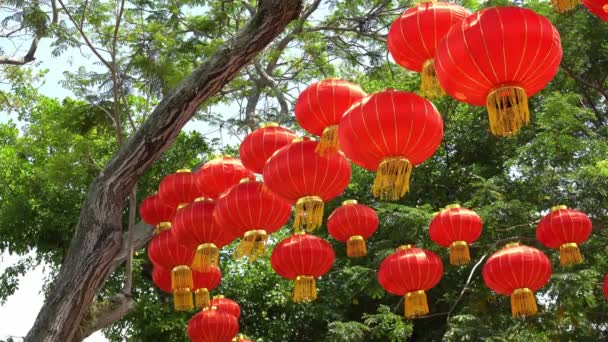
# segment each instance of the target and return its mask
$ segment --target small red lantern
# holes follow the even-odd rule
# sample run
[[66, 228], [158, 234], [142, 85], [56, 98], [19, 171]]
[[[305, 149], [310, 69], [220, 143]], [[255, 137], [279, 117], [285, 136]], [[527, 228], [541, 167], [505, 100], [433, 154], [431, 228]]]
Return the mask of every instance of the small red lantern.
[[439, 245], [450, 249], [450, 263], [453, 265], [464, 265], [470, 262], [470, 254], [468, 245], [477, 240], [481, 235], [483, 224], [481, 217], [472, 210], [460, 207], [460, 205], [455, 204], [448, 206], [434, 217], [430, 224], [429, 231], [431, 239]]
[[334, 210], [327, 220], [327, 226], [329, 234], [336, 240], [347, 243], [347, 256], [350, 258], [362, 257], [367, 255], [366, 240], [378, 229], [379, 220], [375, 211], [370, 207], [360, 204], [355, 200], [347, 200], [342, 203], [342, 206]]
[[287, 128], [281, 127], [276, 123], [266, 123], [245, 137], [240, 146], [239, 151], [240, 157], [243, 165], [253, 172], [261, 174], [265, 165], [268, 160], [276, 151], [285, 146], [291, 144], [293, 140], [297, 137], [295, 133]]
[[304, 227], [311, 232], [322, 224], [324, 203], [338, 196], [346, 187], [350, 181], [351, 171], [349, 162], [341, 152], [324, 156], [314, 153], [318, 143], [314, 141], [304, 140], [295, 142], [277, 151], [268, 161], [263, 173], [265, 183], [270, 190], [281, 197], [296, 203], [294, 225], [297, 232]]
[[538, 225], [536, 232], [537, 239], [546, 247], [560, 250], [560, 265], [564, 266], [583, 263], [583, 259], [578, 246], [589, 238], [592, 230], [592, 222], [585, 213], [576, 210], [570, 209], [563, 205], [551, 207], [551, 212], [541, 219]]
[[271, 258], [271, 266], [281, 277], [295, 281], [293, 296], [293, 301], [297, 303], [316, 300], [317, 296], [316, 279], [327, 273], [332, 268], [335, 257], [334, 251], [328, 242], [318, 237], [300, 232], [280, 242], [274, 249]]
[[607, 273], [604, 279], [603, 288], [603, 292], [606, 299], [608, 300], [608, 275]]
[[589, 11], [597, 16], [602, 20], [608, 22], [608, 0], [582, 0], [583, 4], [587, 7]]
[[[216, 267], [211, 267], [205, 272], [193, 272], [193, 288], [194, 290], [196, 307], [207, 307], [210, 303], [210, 296], [209, 292], [216, 288], [221, 282], [222, 275], [220, 269]], [[158, 288], [164, 292], [169, 293], [173, 293], [171, 279], [171, 271], [158, 266], [154, 266], [152, 277], [153, 281]], [[177, 306], [175, 310], [180, 310]]]
[[165, 230], [170, 229], [172, 225], [171, 222], [176, 212], [176, 207], [168, 205], [161, 200], [157, 193], [145, 198], [140, 205], [140, 215], [143, 221], [151, 225], [156, 227], [156, 232], [157, 234]]
[[176, 208], [180, 208], [192, 202], [197, 198], [202, 196], [202, 195], [198, 188], [196, 176], [188, 169], [179, 169], [176, 173], [168, 175], [159, 183], [159, 195], [162, 201], [171, 206]]
[[390, 255], [381, 263], [378, 274], [378, 279], [381, 286], [390, 293], [395, 295], [404, 296], [405, 300], [405, 318], [412, 318], [428, 314], [429, 310], [427, 299], [425, 291], [429, 290], [438, 284], [442, 277], [443, 271], [443, 266], [440, 258], [435, 254], [427, 250], [415, 247], [411, 245], [405, 245], [398, 248], [397, 251]]
[[255, 175], [251, 171], [244, 167], [240, 160], [238, 159], [227, 156], [221, 156], [210, 161], [203, 165], [197, 173], [199, 187], [204, 196], [209, 198], [216, 199], [219, 197], [234, 185], [239, 183], [240, 179], [247, 178], [255, 179]]
[[210, 305], [217, 308], [217, 310], [228, 313], [234, 316], [239, 319], [241, 314], [241, 310], [238, 303], [230, 299], [226, 298], [222, 295], [218, 295], [213, 297]]
[[233, 338], [237, 335], [239, 328], [238, 319], [234, 316], [228, 313], [217, 310], [213, 307], [205, 308], [191, 319], [188, 324], [188, 335], [193, 342], [231, 342]]
[[321, 154], [332, 154], [337, 152], [339, 148], [338, 143], [338, 125], [340, 120], [346, 111], [355, 103], [362, 99], [367, 95], [359, 86], [343, 80], [335, 79], [326, 79], [313, 84], [308, 87], [298, 97], [294, 110], [296, 119], [301, 126], [310, 133], [321, 137], [320, 141], [315, 150]]
[[516, 243], [511, 243], [488, 258], [482, 272], [485, 284], [491, 289], [500, 294], [510, 296], [511, 300], [511, 309], [513, 317], [533, 315], [537, 313], [537, 307], [534, 292], [545, 286], [551, 275], [551, 263], [545, 254], [539, 250], [534, 248]]

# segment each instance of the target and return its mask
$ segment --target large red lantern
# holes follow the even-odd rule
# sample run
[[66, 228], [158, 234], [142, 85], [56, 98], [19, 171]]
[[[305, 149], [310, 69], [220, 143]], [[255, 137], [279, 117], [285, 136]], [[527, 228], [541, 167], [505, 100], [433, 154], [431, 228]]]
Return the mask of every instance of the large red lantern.
[[452, 28], [438, 46], [435, 59], [435, 65], [438, 79], [443, 89], [451, 96], [460, 101], [476, 106], [486, 106], [490, 123], [490, 130], [494, 135], [503, 136], [514, 134], [525, 124], [529, 122], [528, 98], [543, 89], [557, 73], [562, 55], [562, 51], [559, 33], [549, 20], [531, 10], [517, 7], [494, 7], [484, 9], [471, 15]]
[[209, 198], [216, 199], [234, 185], [239, 183], [240, 179], [247, 178], [255, 179], [255, 175], [251, 171], [244, 167], [239, 159], [226, 156], [221, 156], [208, 162], [201, 167], [197, 173], [199, 187], [204, 196]]
[[188, 324], [188, 335], [193, 342], [231, 342], [233, 338], [237, 335], [239, 328], [238, 319], [234, 316], [225, 312], [217, 310], [213, 307], [205, 308], [191, 319]]
[[163, 202], [176, 208], [180, 208], [192, 202], [197, 198], [202, 196], [202, 195], [198, 188], [196, 176], [188, 169], [179, 169], [176, 173], [168, 175], [160, 182], [158, 194]]
[[223, 197], [218, 200], [214, 214], [219, 225], [223, 228], [230, 231], [232, 236], [238, 236], [242, 237], [241, 241], [236, 250], [236, 258], [248, 256], [251, 262], [266, 253], [266, 243], [269, 235], [277, 231], [288, 222], [291, 211], [291, 203], [264, 188], [264, 183], [257, 181], [244, 181], [230, 189]]
[[261, 174], [267, 161], [276, 151], [285, 146], [291, 144], [293, 140], [297, 137], [295, 133], [287, 128], [281, 127], [276, 123], [266, 123], [245, 137], [240, 146], [239, 151], [242, 164], [253, 172]]
[[[205, 272], [193, 272], [193, 286], [195, 297], [195, 307], [208, 307], [211, 301], [209, 292], [216, 288], [221, 282], [222, 275], [220, 269], [216, 267], [211, 267]], [[171, 271], [158, 266], [154, 266], [152, 277], [153, 281], [158, 288], [164, 292], [173, 293], [172, 284]], [[180, 310], [179, 309], [176, 305], [176, 310]]]
[[210, 304], [212, 307], [216, 307], [218, 311], [226, 312], [234, 316], [239, 319], [241, 314], [241, 310], [238, 303], [230, 299], [226, 298], [222, 295], [214, 296]]
[[428, 314], [429, 310], [426, 294], [426, 292], [438, 284], [442, 277], [443, 271], [443, 266], [440, 257], [430, 251], [409, 245], [405, 245], [398, 248], [397, 251], [387, 257], [381, 264], [378, 273], [378, 279], [381, 286], [390, 293], [395, 295], [404, 296], [405, 302], [405, 318], [412, 318]]
[[592, 222], [585, 213], [576, 210], [570, 209], [563, 205], [551, 207], [551, 212], [541, 219], [538, 225], [536, 232], [537, 239], [546, 247], [560, 250], [560, 265], [564, 266], [582, 263], [583, 260], [578, 245], [582, 243], [588, 239], [592, 231]]
[[481, 235], [483, 224], [481, 217], [472, 210], [460, 207], [460, 205], [455, 204], [448, 206], [434, 217], [430, 224], [429, 229], [430, 238], [439, 245], [450, 249], [450, 263], [453, 265], [464, 265], [470, 262], [470, 254], [468, 245], [477, 240]]
[[601, 19], [607, 22], [608, 22], [608, 0], [582, 0], [583, 4], [587, 7], [589, 11], [597, 16]]
[[346, 187], [350, 181], [351, 171], [349, 162], [341, 152], [334, 154], [322, 156], [315, 152], [318, 142], [305, 140], [295, 142], [277, 151], [268, 161], [263, 173], [265, 183], [272, 192], [286, 199], [296, 203], [294, 225], [296, 231], [305, 228], [310, 231], [319, 227], [322, 223], [324, 203], [338, 196]]
[[482, 272], [484, 281], [489, 288], [502, 295], [510, 296], [511, 300], [511, 309], [513, 317], [533, 315], [537, 313], [537, 307], [534, 292], [545, 286], [551, 275], [551, 265], [550, 261], [544, 253], [537, 249], [516, 243], [512, 243], [498, 251], [488, 258]]
[[435, 75], [434, 61], [437, 44], [447, 33], [452, 26], [459, 23], [470, 14], [468, 10], [456, 4], [444, 2], [423, 2], [414, 7], [410, 7], [404, 14], [395, 20], [390, 29], [387, 38], [387, 47], [393, 58], [398, 64], [409, 70], [422, 73], [420, 94], [428, 98], [440, 97], [443, 93]]
[[340, 145], [345, 154], [354, 163], [366, 169], [377, 172], [373, 187], [373, 195], [384, 199], [396, 200], [404, 196], [409, 189], [409, 178], [414, 167], [432, 156], [439, 146], [443, 137], [443, 122], [440, 114], [431, 102], [413, 93], [391, 90], [373, 94], [352, 107], [341, 120], [339, 133]]
[[355, 200], [347, 200], [342, 203], [342, 206], [334, 210], [327, 220], [327, 226], [329, 234], [338, 241], [346, 242], [347, 246], [347, 256], [350, 258], [362, 257], [367, 255], [366, 241], [377, 229], [379, 224], [379, 220], [375, 211], [370, 207], [360, 204]]
[[321, 154], [331, 154], [338, 151], [338, 125], [340, 120], [346, 111], [355, 103], [364, 98], [366, 94], [359, 86], [340, 79], [326, 79], [313, 84], [304, 90], [298, 97], [294, 110], [296, 119], [301, 126], [310, 133], [321, 137], [320, 141], [315, 150]]
[[167, 204], [161, 200], [157, 193], [145, 198], [140, 205], [140, 215], [143, 221], [155, 227], [157, 234], [165, 230], [170, 229], [172, 225], [171, 222], [176, 212], [176, 207]]
[[281, 277], [295, 281], [293, 296], [293, 301], [297, 303], [316, 300], [317, 296], [316, 279], [327, 273], [332, 268], [335, 257], [334, 251], [328, 242], [318, 237], [300, 232], [280, 242], [274, 249], [271, 258], [271, 266]]

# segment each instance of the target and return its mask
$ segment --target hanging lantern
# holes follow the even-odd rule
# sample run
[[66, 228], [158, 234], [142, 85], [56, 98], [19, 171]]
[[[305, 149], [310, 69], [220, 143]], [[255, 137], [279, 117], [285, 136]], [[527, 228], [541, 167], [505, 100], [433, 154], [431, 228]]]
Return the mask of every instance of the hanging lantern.
[[215, 307], [204, 308], [205, 309], [198, 313], [189, 321], [187, 329], [189, 338], [194, 342], [231, 342], [233, 338], [237, 335], [239, 328], [238, 319], [234, 316], [228, 313], [217, 310]]
[[413, 93], [391, 90], [375, 93], [352, 107], [341, 120], [339, 134], [341, 148], [346, 156], [354, 163], [366, 169], [377, 172], [373, 187], [373, 195], [383, 200], [396, 200], [403, 197], [408, 192], [410, 175], [414, 167], [432, 156], [439, 146], [443, 137], [443, 122], [440, 114], [431, 102]]
[[197, 198], [202, 196], [202, 195], [198, 188], [196, 176], [188, 169], [179, 169], [176, 173], [168, 175], [159, 183], [159, 193], [160, 199], [168, 205], [172, 206], [179, 209], [194, 201]]
[[319, 227], [322, 223], [324, 203], [340, 195], [350, 181], [351, 171], [349, 162], [340, 151], [336, 154], [321, 156], [315, 152], [318, 142], [307, 140], [295, 142], [277, 151], [268, 161], [263, 173], [266, 186], [273, 192], [281, 197], [296, 203], [294, 225], [296, 231], [304, 229], [311, 231]]
[[[216, 267], [211, 267], [207, 272], [193, 272], [193, 286], [195, 298], [195, 307], [207, 307], [210, 303], [210, 296], [209, 292], [216, 288], [220, 284], [222, 275], [220, 269]], [[171, 271], [158, 266], [154, 266], [152, 276], [152, 280], [159, 289], [167, 293], [173, 293], [171, 275]], [[180, 311], [180, 308], [176, 306], [175, 309]]]
[[335, 239], [342, 242], [346, 242], [347, 246], [347, 256], [350, 258], [362, 257], [367, 255], [366, 240], [378, 229], [379, 220], [375, 211], [370, 207], [360, 204], [355, 200], [347, 200], [342, 203], [342, 206], [334, 210], [327, 220], [327, 226], [329, 234]]
[[560, 265], [565, 266], [583, 263], [583, 259], [578, 246], [589, 238], [592, 230], [592, 222], [585, 213], [576, 210], [570, 209], [563, 205], [551, 207], [551, 212], [541, 219], [538, 225], [536, 232], [537, 239], [546, 247], [560, 250]]
[[291, 144], [293, 140], [297, 137], [295, 133], [287, 128], [281, 127], [276, 123], [266, 123], [245, 137], [240, 146], [239, 151], [242, 164], [250, 170], [256, 173], [261, 174], [266, 163], [273, 153], [285, 146]]
[[298, 97], [294, 110], [296, 119], [302, 128], [310, 133], [321, 137], [320, 141], [315, 150], [321, 154], [333, 154], [337, 152], [339, 148], [338, 143], [338, 125], [340, 120], [346, 111], [355, 103], [364, 98], [366, 94], [359, 86], [340, 79], [326, 79], [313, 84], [304, 90]]
[[434, 217], [430, 224], [429, 228], [430, 238], [439, 245], [450, 249], [450, 263], [453, 265], [464, 265], [469, 263], [471, 258], [468, 245], [477, 240], [481, 235], [483, 224], [481, 217], [470, 209], [462, 208], [457, 204], [453, 204], [448, 206]]
[[559, 33], [549, 20], [531, 10], [517, 7], [493, 7], [481, 10], [464, 19], [459, 25], [453, 27], [438, 45], [435, 60], [437, 77], [443, 89], [451, 96], [460, 101], [476, 106], [487, 106], [491, 133], [498, 136], [508, 136], [516, 133], [525, 124], [529, 122], [528, 98], [543, 89], [557, 73], [562, 55], [562, 51]]
[[582, 0], [582, 3], [587, 7], [589, 11], [597, 16], [602, 20], [608, 22], [608, 0]]
[[443, 92], [435, 76], [434, 58], [437, 44], [447, 33], [452, 26], [459, 23], [470, 14], [468, 10], [456, 4], [444, 2], [424, 2], [410, 8], [392, 24], [387, 37], [387, 47], [394, 61], [406, 69], [421, 73], [421, 81], [420, 92], [422, 96], [432, 99], [442, 96]]
[[559, 13], [565, 13], [574, 9], [579, 4], [579, 0], [550, 0], [552, 7]]
[[234, 185], [239, 183], [240, 180], [244, 178], [250, 178], [255, 180], [255, 176], [251, 171], [244, 167], [240, 160], [238, 159], [227, 156], [221, 156], [208, 162], [201, 167], [197, 174], [199, 187], [204, 196], [209, 198], [216, 199], [219, 197]]
[[539, 250], [534, 248], [516, 243], [511, 243], [488, 258], [482, 272], [484, 281], [487, 286], [494, 291], [500, 294], [510, 296], [511, 300], [511, 310], [514, 317], [533, 315], [537, 313], [537, 307], [534, 292], [545, 286], [551, 275], [551, 263], [545, 254]]
[[604, 279], [603, 288], [603, 292], [606, 299], [608, 300], [608, 275], [607, 273]]
[[241, 314], [241, 310], [238, 303], [230, 299], [226, 298], [222, 295], [213, 296], [213, 300], [211, 302], [211, 306], [216, 307], [218, 311], [229, 313], [239, 319]]
[[293, 296], [293, 301], [297, 303], [316, 300], [317, 296], [316, 279], [327, 273], [332, 268], [335, 257], [334, 251], [328, 242], [318, 237], [300, 232], [280, 242], [274, 249], [271, 258], [271, 266], [281, 277], [295, 281]]
[[268, 235], [277, 231], [288, 222], [291, 211], [291, 204], [270, 191], [264, 189], [264, 184], [259, 181], [250, 181], [244, 179], [241, 183], [233, 187], [222, 197], [218, 200], [214, 214], [217, 222], [224, 229], [231, 231], [230, 236], [242, 236], [241, 241], [237, 247], [235, 257], [240, 258], [246, 256], [252, 261], [265, 254]]
[[140, 215], [143, 221], [155, 227], [157, 234], [165, 230], [170, 229], [172, 225], [171, 223], [176, 211], [176, 207], [164, 203], [157, 194], [155, 194], [145, 198], [140, 205]]
[[381, 264], [378, 273], [378, 279], [381, 286], [390, 293], [395, 295], [404, 296], [405, 314], [405, 318], [413, 318], [425, 315], [429, 313], [429, 309], [426, 294], [426, 292], [438, 284], [442, 277], [443, 271], [443, 266], [440, 258], [435, 254], [427, 250], [415, 247], [412, 245], [403, 245], [385, 259]]

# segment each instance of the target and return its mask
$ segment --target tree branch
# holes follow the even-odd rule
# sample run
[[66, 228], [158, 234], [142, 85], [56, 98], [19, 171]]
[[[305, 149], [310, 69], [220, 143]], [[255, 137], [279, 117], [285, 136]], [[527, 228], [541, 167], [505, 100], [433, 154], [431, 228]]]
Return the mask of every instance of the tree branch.
[[608, 91], [602, 87], [604, 86], [602, 85], [597, 85], [582, 78], [574, 73], [573, 70], [568, 67], [562, 62], [559, 66], [564, 70], [567, 75], [584, 86], [588, 87], [596, 91], [600, 94], [606, 99], [608, 99]]
[[276, 82], [273, 77], [268, 74], [259, 61], [256, 61], [254, 65], [256, 70], [261, 77], [265, 82], [273, 91], [279, 103], [280, 109], [280, 116], [286, 118], [289, 114], [289, 105], [283, 93]]
[[82, 340], [97, 331], [108, 327], [113, 323], [121, 319], [129, 312], [134, 309], [136, 304], [130, 296], [121, 293], [105, 301], [97, 302], [93, 305], [91, 307], [84, 320], [84, 323], [79, 332], [78, 340]]

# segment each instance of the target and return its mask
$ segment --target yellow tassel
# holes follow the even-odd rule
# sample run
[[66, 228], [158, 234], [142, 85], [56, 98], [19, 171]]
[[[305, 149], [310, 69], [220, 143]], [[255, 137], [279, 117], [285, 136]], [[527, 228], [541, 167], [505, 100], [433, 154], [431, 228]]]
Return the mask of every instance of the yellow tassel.
[[172, 284], [172, 289], [174, 290], [188, 288], [193, 288], [193, 279], [192, 272], [189, 266], [181, 265], [173, 268], [171, 276]]
[[432, 100], [440, 97], [444, 95], [445, 93], [441, 87], [436, 76], [433, 59], [428, 59], [423, 65], [421, 76], [421, 85], [420, 92], [422, 96]]
[[250, 262], [254, 262], [257, 258], [266, 254], [266, 248], [268, 236], [265, 230], [250, 230], [245, 233], [239, 244], [236, 249], [235, 254], [235, 258], [239, 259], [240, 258], [247, 256]]
[[205, 272], [209, 270], [211, 265], [217, 267], [219, 262], [219, 251], [215, 244], [211, 243], [205, 243], [198, 246], [191, 266], [192, 269], [199, 272]]
[[582, 263], [583, 259], [579, 249], [576, 243], [567, 243], [560, 246], [560, 266], [568, 266]]
[[429, 313], [429, 309], [426, 295], [424, 290], [420, 290], [416, 291], [410, 292], [405, 295], [405, 318], [413, 318], [425, 315]]
[[508, 86], [504, 86], [495, 89], [490, 92], [487, 98], [487, 109], [489, 117], [490, 127], [492, 134], [499, 136], [508, 136], [516, 134], [522, 126], [529, 123], [530, 118], [530, 114], [528, 106], [528, 99], [525, 89], [520, 87]]
[[162, 232], [171, 229], [172, 225], [171, 222], [160, 222], [156, 227], [156, 234], [160, 234]]
[[552, 7], [559, 13], [564, 13], [572, 10], [579, 4], [579, 0], [551, 0]]
[[470, 263], [471, 259], [468, 244], [464, 241], [454, 241], [450, 246], [450, 264], [458, 266], [464, 265]]
[[410, 177], [413, 167], [407, 159], [402, 157], [391, 157], [383, 160], [380, 164], [377, 171], [372, 190], [374, 196], [379, 198], [382, 200], [397, 200], [403, 197], [409, 190], [409, 185]]
[[347, 256], [350, 258], [354, 258], [363, 257], [367, 255], [367, 251], [366, 242], [363, 237], [359, 235], [355, 235], [350, 237], [347, 242]]
[[210, 294], [207, 288], [200, 288], [196, 290], [195, 291], [195, 304], [197, 308], [205, 308], [209, 306], [211, 302], [210, 295]]
[[294, 228], [296, 232], [304, 229], [310, 232], [322, 225], [324, 202], [319, 196], [306, 196], [298, 199], [296, 203], [294, 223]]
[[332, 125], [334, 126], [329, 126], [324, 129], [322, 135], [318, 144], [315, 150], [318, 154], [322, 156], [329, 155], [337, 153], [339, 148], [338, 137], [338, 125]]
[[317, 295], [316, 282], [314, 277], [308, 276], [298, 276], [295, 281], [293, 297], [293, 301], [297, 303], [312, 301], [317, 300]]
[[181, 288], [173, 291], [174, 310], [179, 311], [189, 311], [194, 308], [192, 292], [191, 292], [190, 288]]
[[511, 302], [511, 306], [512, 316], [515, 317], [535, 315], [537, 312], [537, 306], [534, 293], [530, 289], [526, 288], [516, 289], [510, 296]]

